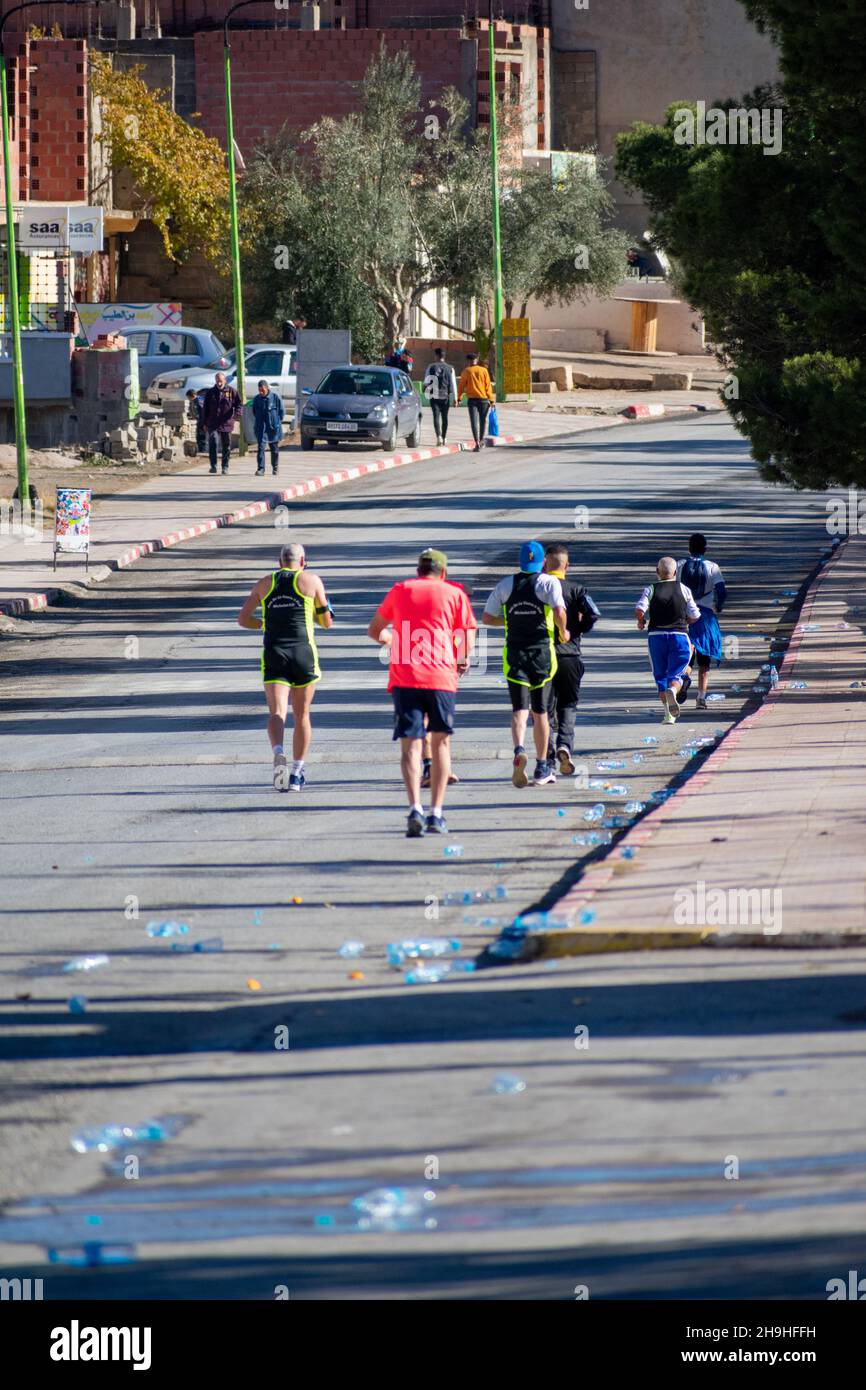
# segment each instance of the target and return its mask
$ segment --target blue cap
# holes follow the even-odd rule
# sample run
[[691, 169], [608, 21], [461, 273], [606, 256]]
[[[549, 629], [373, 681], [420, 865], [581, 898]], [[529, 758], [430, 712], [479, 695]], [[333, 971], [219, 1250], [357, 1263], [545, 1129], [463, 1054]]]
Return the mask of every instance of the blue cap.
[[523, 544], [520, 551], [520, 572], [537, 573], [542, 570], [545, 554], [543, 546], [538, 541], [530, 541]]

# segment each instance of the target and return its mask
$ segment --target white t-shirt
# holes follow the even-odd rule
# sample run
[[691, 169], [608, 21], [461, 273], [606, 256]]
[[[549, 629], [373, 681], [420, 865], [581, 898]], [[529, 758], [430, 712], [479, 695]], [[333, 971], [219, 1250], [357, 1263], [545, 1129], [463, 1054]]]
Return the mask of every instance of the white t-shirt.
[[[554, 576], [540, 572], [535, 577], [535, 595], [542, 602], [554, 608], [564, 608], [565, 604], [560, 580]], [[493, 617], [501, 616], [502, 607], [512, 593], [514, 576], [508, 575], [498, 582], [485, 604], [484, 612]]]
[[[695, 598], [695, 602], [701, 607], [713, 611], [715, 610], [715, 599], [714, 592], [716, 583], [723, 582], [722, 573], [718, 565], [704, 557], [689, 557], [699, 559], [705, 568], [706, 576], [706, 590], [699, 598]], [[677, 575], [679, 579], [687, 560], [683, 559], [677, 562]]]

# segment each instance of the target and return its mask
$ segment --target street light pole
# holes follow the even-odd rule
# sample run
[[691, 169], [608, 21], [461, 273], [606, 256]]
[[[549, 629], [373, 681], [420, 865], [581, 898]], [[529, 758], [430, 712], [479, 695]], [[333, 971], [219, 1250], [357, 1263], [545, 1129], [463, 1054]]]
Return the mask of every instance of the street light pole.
[[505, 401], [503, 351], [503, 299], [499, 191], [495, 65], [494, 22], [493, 0], [489, 0], [489, 19], [488, 32], [489, 54], [489, 91], [492, 181], [494, 264], [494, 307], [496, 372], [496, 391], [497, 401]]
[[[14, 205], [10, 148], [7, 70], [4, 40], [5, 27], [11, 17], [25, 9], [38, 6], [45, 0], [29, 0], [15, 6], [0, 17], [0, 116], [2, 120], [2, 138], [6, 221], [9, 315], [12, 345], [13, 385], [13, 401], [18, 481], [17, 494], [22, 511], [29, 506], [30, 498], [26, 435], [26, 416], [23, 375], [19, 299], [18, 273], [14, 225]], [[102, 0], [53, 0], [53, 3], [83, 7], [90, 4], [99, 4]]]

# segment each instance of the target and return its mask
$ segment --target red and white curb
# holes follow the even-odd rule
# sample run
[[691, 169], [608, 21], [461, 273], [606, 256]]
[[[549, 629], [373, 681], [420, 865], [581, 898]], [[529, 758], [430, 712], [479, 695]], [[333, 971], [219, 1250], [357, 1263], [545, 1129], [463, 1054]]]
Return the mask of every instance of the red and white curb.
[[[426, 460], [472, 450], [472, 444], [464, 442], [416, 450], [373, 460], [299, 481], [281, 491], [236, 510], [133, 546], [114, 559], [101, 562], [107, 574], [112, 571], [126, 568], [145, 556], [168, 549], [218, 529], [240, 523], [270, 511], [289, 501], [357, 478]], [[13, 617], [44, 609], [65, 595], [65, 589], [55, 588], [41, 593], [0, 601], [0, 612]], [[531, 442], [523, 435], [496, 436], [496, 445], [504, 445]], [[91, 581], [98, 578], [97, 573], [91, 573]]]
[[[790, 674], [795, 665], [804, 634], [802, 629], [809, 621], [817, 598], [818, 588], [832, 568], [844, 547], [840, 545], [815, 577], [805, 595], [796, 626], [779, 669], [780, 687], [770, 687], [758, 708], [735, 724], [719, 744], [706, 758], [700, 772], [693, 775], [667, 799], [646, 815], [617, 842], [615, 849], [602, 860], [591, 865], [578, 881], [547, 910], [551, 915], [558, 914], [571, 918], [585, 907], [610, 880], [625, 848], [641, 848], [672, 814], [675, 804], [681, 806], [684, 798], [700, 793], [719, 772], [746, 735], [779, 698], [782, 678]], [[550, 928], [551, 934], [555, 935], [558, 929]]]

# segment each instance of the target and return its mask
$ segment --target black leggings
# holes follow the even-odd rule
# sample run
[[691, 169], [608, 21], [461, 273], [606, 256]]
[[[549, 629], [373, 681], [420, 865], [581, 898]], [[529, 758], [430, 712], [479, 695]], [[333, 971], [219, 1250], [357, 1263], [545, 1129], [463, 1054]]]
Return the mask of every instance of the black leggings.
[[491, 403], [485, 398], [469, 397], [468, 402], [470, 421], [474, 442], [479, 444], [484, 436], [487, 417]]
[[435, 431], [436, 435], [444, 440], [447, 433], [450, 404], [449, 400], [441, 400], [431, 399], [430, 403]]

